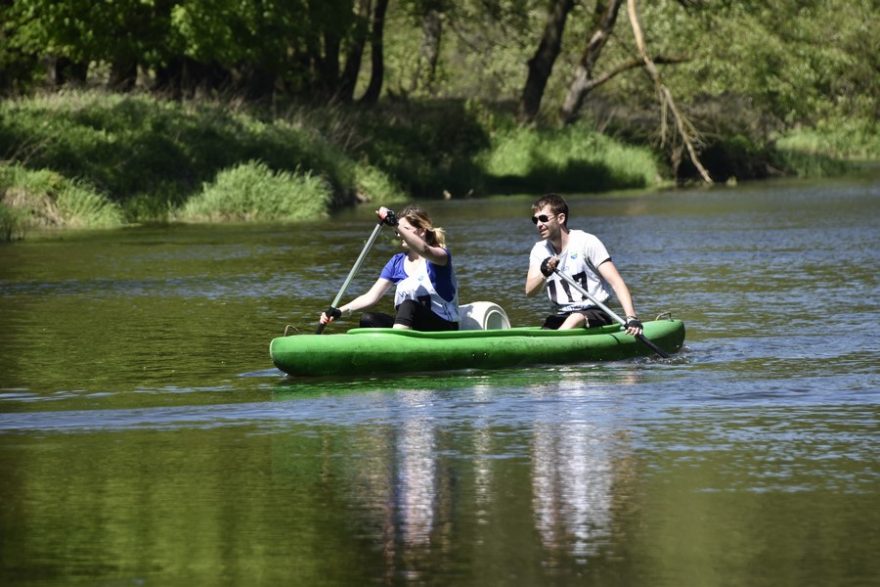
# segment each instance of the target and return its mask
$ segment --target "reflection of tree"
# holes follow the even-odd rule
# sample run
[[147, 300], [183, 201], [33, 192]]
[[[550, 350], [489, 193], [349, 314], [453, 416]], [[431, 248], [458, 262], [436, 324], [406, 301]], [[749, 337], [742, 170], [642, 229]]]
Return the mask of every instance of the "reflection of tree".
[[404, 544], [411, 546], [425, 545], [429, 543], [434, 520], [435, 480], [435, 463], [434, 432], [428, 420], [421, 419], [406, 421], [401, 427], [397, 445], [398, 464], [397, 495], [396, 503], [401, 535]]
[[[545, 548], [553, 554], [569, 554], [581, 562], [598, 553], [610, 540], [613, 529], [612, 512], [621, 493], [617, 483], [626, 479], [628, 458], [620, 453], [620, 424], [607, 413], [606, 394], [593, 391], [579, 378], [570, 386], [563, 382], [551, 392], [553, 397], [565, 396], [563, 403], [552, 402], [546, 414], [536, 414], [532, 442], [532, 496], [536, 528]], [[638, 379], [636, 373], [615, 373], [613, 382], [632, 384]], [[610, 381], [593, 379], [595, 385], [607, 386]], [[569, 413], [559, 413], [560, 406], [566, 406]]]
[[452, 508], [451, 499], [448, 489], [442, 482], [437, 466], [436, 429], [430, 418], [419, 416], [421, 396], [414, 392], [401, 397], [407, 404], [407, 419], [390, 427], [373, 428], [366, 437], [359, 438], [355, 444], [360, 456], [350, 463], [360, 501], [371, 514], [369, 524], [381, 538], [385, 579], [392, 582], [402, 571], [413, 577], [422, 566], [420, 562], [429, 552], [436, 534], [435, 528], [437, 519], [447, 507]]
[[352, 484], [341, 490], [342, 499], [353, 499], [354, 524], [359, 535], [381, 551], [382, 576], [390, 583], [402, 578], [421, 581], [439, 556], [448, 556], [463, 538], [474, 541], [467, 555], [497, 557], [498, 540], [508, 536], [524, 536], [523, 556], [516, 561], [525, 567], [547, 555], [556, 563], [567, 559], [580, 565], [600, 554], [611, 542], [615, 529], [613, 517], [625, 495], [630, 461], [621, 435], [624, 428], [616, 417], [625, 406], [614, 406], [614, 385], [635, 383], [639, 372], [605, 370], [585, 382], [582, 369], [568, 376], [559, 370], [556, 383], [529, 388], [527, 403], [537, 411], [517, 415], [519, 426], [508, 427], [501, 421], [520, 398], [499, 398], [497, 381], [487, 385], [471, 384], [468, 390], [466, 428], [449, 428], [433, 391], [410, 389], [397, 394], [381, 424], [359, 427], [354, 438], [342, 433], [351, 443], [343, 475]]
[[[491, 452], [491, 442], [492, 436], [489, 426], [489, 421], [487, 417], [481, 416], [475, 420], [473, 438], [474, 469], [475, 485], [474, 490], [477, 514], [481, 519], [486, 515], [486, 511], [491, 504], [492, 498], [492, 478], [491, 459], [487, 457]], [[479, 385], [474, 387], [474, 400], [479, 401], [485, 401], [491, 396], [491, 388], [484, 385]]]
[[577, 422], [568, 424], [543, 424], [536, 427], [533, 443], [533, 488], [536, 525], [545, 547], [552, 550], [564, 550], [567, 543], [572, 554], [579, 559], [595, 554], [605, 538], [610, 534], [613, 473], [608, 444], [610, 432], [591, 423]]

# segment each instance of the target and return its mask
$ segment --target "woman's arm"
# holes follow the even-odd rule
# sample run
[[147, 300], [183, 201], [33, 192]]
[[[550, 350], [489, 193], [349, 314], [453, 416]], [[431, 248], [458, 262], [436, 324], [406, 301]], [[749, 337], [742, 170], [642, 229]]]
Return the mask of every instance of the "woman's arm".
[[410, 250], [414, 251], [434, 264], [440, 266], [445, 266], [448, 262], [448, 253], [443, 247], [429, 245], [421, 235], [412, 227], [405, 227], [398, 224], [397, 229], [399, 236], [407, 245]]
[[[344, 316], [349, 315], [355, 311], [369, 307], [377, 303], [392, 284], [390, 280], [379, 278], [367, 292], [355, 298], [347, 304], [340, 306], [339, 310]], [[333, 321], [333, 318], [328, 316], [323, 312], [319, 320], [323, 325]]]

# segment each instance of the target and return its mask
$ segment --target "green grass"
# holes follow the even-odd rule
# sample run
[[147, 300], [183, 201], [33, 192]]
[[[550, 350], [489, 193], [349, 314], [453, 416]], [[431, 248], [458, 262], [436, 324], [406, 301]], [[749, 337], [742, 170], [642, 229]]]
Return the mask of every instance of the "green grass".
[[874, 160], [880, 159], [880, 124], [874, 121], [848, 119], [850, 120], [833, 120], [825, 121], [813, 128], [803, 128], [793, 131], [778, 139], [776, 143], [780, 150], [807, 154], [820, 155], [836, 159], [853, 161]]
[[624, 145], [595, 132], [575, 126], [560, 131], [544, 131], [531, 129], [513, 128], [499, 131], [493, 139], [492, 146], [481, 159], [490, 186], [496, 191], [520, 191], [527, 188], [536, 191], [559, 191], [594, 192], [625, 188], [642, 188], [658, 184], [660, 180], [657, 163], [651, 151], [645, 148]]
[[190, 199], [178, 213], [178, 219], [187, 222], [249, 222], [300, 221], [327, 215], [327, 204], [332, 197], [332, 190], [325, 180], [309, 172], [272, 172], [268, 166], [259, 162], [248, 162], [217, 174], [215, 181], [206, 185], [202, 193]]
[[0, 166], [0, 235], [6, 240], [23, 237], [26, 231], [32, 229], [73, 228], [104, 228], [121, 226], [124, 221], [121, 208], [85, 182], [69, 179], [54, 171], [45, 169], [30, 170], [18, 165], [5, 165]]
[[812, 128], [801, 128], [779, 137], [776, 143], [776, 149], [785, 166], [803, 177], [818, 177], [841, 174], [850, 170], [859, 162], [880, 160], [880, 126], [876, 121], [852, 119], [824, 121]]
[[21, 210], [12, 207], [0, 202], [0, 242], [7, 242], [25, 237], [24, 236], [24, 214]]
[[[629, 143], [593, 131], [586, 121], [564, 129], [518, 127], [509, 107], [461, 100], [385, 101], [373, 108], [332, 106], [275, 105], [272, 111], [233, 101], [169, 101], [151, 95], [69, 91], [0, 102], [0, 161], [5, 161], [0, 236], [14, 238], [30, 227], [118, 226], [122, 222], [161, 221], [211, 222], [290, 221], [327, 214], [362, 201], [375, 205], [420, 198], [476, 196], [502, 193], [595, 192], [662, 185], [668, 167], [652, 146]], [[775, 146], [719, 129], [701, 157], [714, 169], [739, 178], [761, 177], [777, 170], [805, 175], [838, 175], [854, 159], [880, 159], [880, 142], [876, 122], [851, 120], [799, 130], [779, 138]]]
[[[270, 118], [240, 106], [211, 102], [180, 103], [143, 95], [120, 95], [95, 92], [68, 92], [0, 102], [0, 157], [20, 162], [32, 169], [51, 169], [68, 178], [81, 178], [123, 206], [129, 221], [167, 219], [191, 197], [200, 193], [202, 184], [214, 181], [219, 173], [255, 159], [277, 172], [302, 173], [323, 178], [334, 196], [323, 204], [333, 207], [354, 203], [356, 192], [367, 198], [389, 198], [388, 194], [371, 194], [372, 189], [396, 189], [392, 180], [380, 181], [384, 174], [366, 161], [356, 162], [338, 147], [323, 138], [318, 129], [299, 126], [294, 119]], [[390, 195], [401, 200], [401, 194]]]
[[[406, 192], [417, 198], [441, 198], [446, 191], [458, 197], [470, 192], [484, 193], [483, 172], [477, 161], [479, 154], [490, 147], [488, 131], [466, 102], [458, 100], [438, 100], [419, 102], [385, 102], [372, 109], [343, 112], [333, 111], [332, 124], [337, 125], [341, 117], [345, 122], [347, 150], [355, 160], [368, 161], [385, 172]], [[328, 125], [326, 118], [321, 125]]]

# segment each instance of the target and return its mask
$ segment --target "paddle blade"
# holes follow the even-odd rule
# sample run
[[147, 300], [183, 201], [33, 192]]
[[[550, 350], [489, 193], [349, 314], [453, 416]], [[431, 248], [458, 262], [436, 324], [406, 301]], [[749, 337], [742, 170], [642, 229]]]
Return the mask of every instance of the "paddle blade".
[[642, 334], [640, 334], [635, 337], [652, 350], [657, 354], [663, 358], [668, 358], [671, 356], [648, 339]]

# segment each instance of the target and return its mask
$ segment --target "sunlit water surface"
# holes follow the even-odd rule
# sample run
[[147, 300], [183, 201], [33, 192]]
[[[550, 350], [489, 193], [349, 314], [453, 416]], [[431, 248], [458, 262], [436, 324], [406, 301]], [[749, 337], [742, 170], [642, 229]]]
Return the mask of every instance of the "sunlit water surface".
[[[870, 585], [880, 576], [880, 466], [877, 459], [880, 352], [878, 292], [880, 184], [865, 179], [819, 183], [767, 183], [730, 189], [606, 197], [571, 197], [571, 225], [601, 236], [621, 269], [643, 318], [668, 311], [687, 323], [686, 347], [674, 358], [510, 370], [372, 377], [333, 373], [320, 380], [291, 380], [271, 366], [267, 343], [288, 324], [311, 333], [376, 224], [368, 207], [303, 225], [244, 227], [154, 227], [30, 240], [0, 247], [0, 585], [349, 585], [378, 584], [495, 585]], [[522, 295], [528, 252], [537, 235], [528, 219], [531, 198], [509, 197], [426, 203], [437, 223], [447, 228], [465, 302], [489, 299], [504, 306], [515, 325], [535, 324], [546, 311], [545, 300]], [[354, 295], [368, 288], [395, 247], [387, 230], [348, 290]]]

